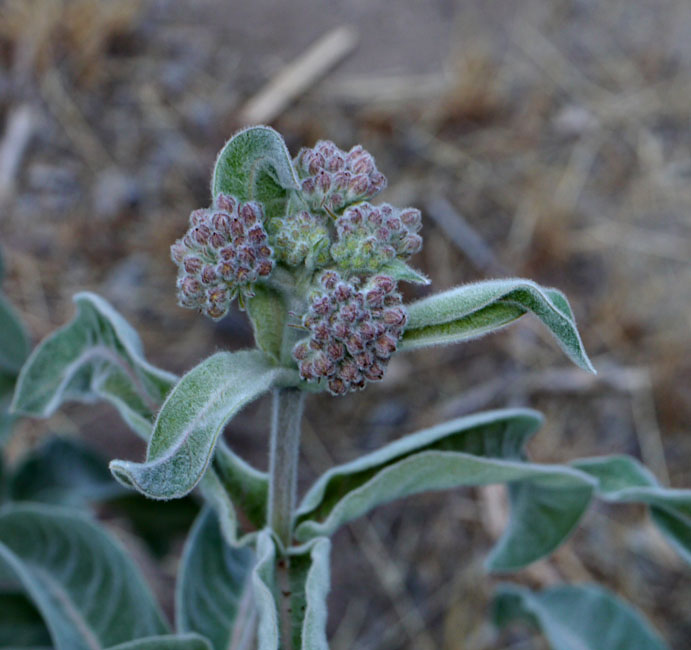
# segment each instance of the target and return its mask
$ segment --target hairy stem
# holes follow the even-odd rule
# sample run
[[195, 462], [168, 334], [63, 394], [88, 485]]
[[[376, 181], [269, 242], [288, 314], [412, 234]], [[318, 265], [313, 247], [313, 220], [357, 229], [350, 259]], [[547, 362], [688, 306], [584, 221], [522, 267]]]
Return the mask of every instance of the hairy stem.
[[270, 477], [268, 515], [269, 524], [285, 547], [289, 547], [292, 541], [292, 517], [295, 501], [298, 458], [304, 397], [304, 392], [294, 388], [280, 388], [273, 391], [273, 411], [270, 450]]
[[[292, 544], [292, 519], [295, 502], [302, 412], [304, 403], [304, 392], [294, 388], [280, 388], [273, 391], [273, 411], [270, 450], [270, 473], [268, 519], [270, 525], [286, 549]], [[291, 593], [289, 583], [289, 557], [285, 554], [278, 559], [277, 569], [278, 602], [280, 614], [280, 625], [282, 641], [282, 650], [292, 650], [292, 640]]]

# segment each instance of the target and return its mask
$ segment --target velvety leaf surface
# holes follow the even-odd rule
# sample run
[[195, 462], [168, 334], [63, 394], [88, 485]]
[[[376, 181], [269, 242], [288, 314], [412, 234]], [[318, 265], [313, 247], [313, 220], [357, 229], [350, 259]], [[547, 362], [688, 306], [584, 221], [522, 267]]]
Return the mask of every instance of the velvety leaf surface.
[[177, 627], [180, 632], [197, 632], [209, 639], [214, 650], [249, 650], [256, 623], [256, 614], [252, 589], [251, 576], [254, 563], [254, 554], [250, 548], [232, 547], [225, 543], [216, 514], [210, 509], [205, 509], [199, 516], [190, 532], [181, 560], [176, 591], [176, 615]]
[[477, 337], [499, 328], [530, 312], [537, 316], [549, 329], [567, 356], [580, 367], [595, 372], [581, 341], [572, 312], [565, 297], [557, 290], [543, 288], [531, 281], [522, 279], [503, 279], [486, 281], [462, 286], [424, 298], [407, 306], [409, 320], [403, 336], [401, 349], [412, 349], [434, 345], [456, 343]]
[[298, 179], [295, 174], [290, 156], [283, 139], [274, 129], [264, 126], [254, 126], [236, 133], [226, 144], [219, 154], [214, 169], [211, 188], [214, 198], [220, 193], [230, 194], [243, 201], [254, 200], [262, 202], [267, 218], [275, 218], [285, 214], [288, 189], [299, 189]]
[[124, 484], [136, 488], [148, 497], [159, 499], [178, 498], [190, 492], [202, 477], [210, 461], [219, 436], [226, 424], [240, 408], [277, 385], [286, 385], [297, 381], [297, 373], [272, 366], [266, 356], [258, 350], [234, 352], [220, 352], [208, 358], [186, 374], [174, 388], [163, 405], [156, 420], [144, 463], [115, 460], [109, 465], [116, 478]]
[[166, 626], [157, 605], [135, 566], [120, 546], [100, 527], [87, 518], [68, 509], [24, 504], [6, 506], [0, 512], [0, 564], [5, 572], [12, 574], [41, 613], [57, 650], [97, 650], [140, 637], [164, 633]]
[[424, 285], [428, 285], [432, 282], [425, 275], [413, 268], [403, 261], [399, 259], [396, 259], [382, 268], [381, 272], [392, 277], [395, 281], [403, 281], [415, 284]]
[[25, 330], [18, 316], [4, 295], [0, 291], [0, 373], [15, 375], [19, 372], [29, 352], [30, 346]]
[[274, 595], [276, 591], [275, 580], [275, 567], [276, 547], [269, 531], [264, 530], [259, 533], [256, 542], [256, 550], [257, 562], [251, 576], [256, 609], [258, 613], [257, 650], [279, 650], [279, 616]]
[[610, 591], [595, 585], [558, 586], [535, 592], [523, 587], [507, 584], [499, 587], [493, 606], [493, 619], [500, 629], [516, 621], [527, 623], [538, 629], [544, 634], [553, 650], [667, 650], [667, 646], [642, 615]]
[[17, 412], [36, 417], [48, 417], [63, 403], [69, 401], [93, 402], [102, 399], [114, 405], [128, 424], [143, 437], [147, 438], [156, 410], [178, 378], [152, 366], [143, 357], [141, 342], [136, 332], [105, 300], [92, 293], [79, 293], [74, 298], [77, 305], [77, 315], [71, 322], [48, 337], [33, 351], [20, 374], [12, 408]]
[[284, 326], [287, 316], [287, 310], [283, 299], [280, 294], [273, 289], [258, 283], [253, 289], [255, 296], [247, 301], [247, 312], [252, 325], [257, 346], [273, 360], [278, 363], [280, 359], [283, 340]]
[[318, 538], [298, 549], [291, 551], [289, 575], [291, 594], [292, 631], [293, 647], [303, 650], [329, 650], [326, 634], [327, 614], [327, 598], [330, 587], [330, 569], [329, 564], [331, 543], [328, 538]]
[[140, 639], [115, 646], [108, 650], [213, 650], [207, 639], [195, 634], [186, 634], [178, 636], [169, 635], [152, 637]]

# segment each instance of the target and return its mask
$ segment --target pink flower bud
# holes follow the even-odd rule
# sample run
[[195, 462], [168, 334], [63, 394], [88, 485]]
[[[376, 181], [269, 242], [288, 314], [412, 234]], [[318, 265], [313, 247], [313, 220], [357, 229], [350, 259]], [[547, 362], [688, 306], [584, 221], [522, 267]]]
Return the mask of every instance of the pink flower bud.
[[216, 201], [216, 206], [220, 209], [228, 213], [232, 213], [235, 212], [236, 206], [236, 200], [231, 196], [222, 193], [217, 196]]

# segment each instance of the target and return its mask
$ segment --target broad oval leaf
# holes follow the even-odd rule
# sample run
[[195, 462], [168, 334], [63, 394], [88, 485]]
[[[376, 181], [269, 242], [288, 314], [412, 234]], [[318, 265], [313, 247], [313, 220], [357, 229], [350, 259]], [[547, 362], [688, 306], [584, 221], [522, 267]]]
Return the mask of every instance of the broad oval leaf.
[[166, 633], [166, 626], [160, 611], [137, 569], [117, 542], [91, 520], [68, 509], [24, 504], [7, 506], [0, 511], [0, 566], [17, 580], [41, 613], [57, 650], [97, 650], [140, 637]]
[[196, 634], [186, 634], [177, 636], [171, 635], [158, 636], [139, 639], [112, 647], [107, 650], [213, 650], [208, 640]]
[[478, 337], [501, 327], [530, 312], [536, 315], [548, 328], [566, 355], [577, 365], [591, 372], [595, 372], [581, 341], [572, 312], [564, 295], [555, 289], [545, 289], [531, 281], [522, 279], [503, 279], [486, 281], [462, 286], [424, 298], [407, 306], [409, 320], [403, 335], [401, 349], [413, 349], [435, 345], [455, 343]]
[[517, 585], [506, 584], [499, 587], [493, 605], [493, 618], [496, 625], [502, 628], [516, 621], [527, 623], [538, 629], [544, 634], [553, 650], [668, 650], [668, 646], [642, 615], [612, 592], [600, 586], [587, 584], [581, 585], [557, 586], [535, 592]]
[[70, 323], [53, 333], [35, 348], [20, 373], [12, 406], [15, 412], [37, 417], [49, 417], [63, 403], [71, 400], [90, 403], [99, 400], [106, 400], [115, 406], [128, 424], [142, 437], [148, 437], [154, 415], [165, 397], [177, 380], [175, 375], [153, 367], [144, 359], [141, 342], [136, 332], [110, 304], [95, 294], [81, 293], [74, 296], [77, 307], [77, 315]]
[[176, 615], [177, 627], [180, 632], [197, 632], [209, 639], [214, 650], [248, 650], [255, 634], [256, 616], [251, 578], [254, 562], [254, 554], [250, 548], [231, 547], [225, 542], [215, 513], [208, 507], [199, 516], [190, 532], [181, 560], [176, 589]]
[[0, 373], [12, 375], [17, 375], [30, 351], [29, 341], [23, 326], [15, 311], [0, 291]]
[[288, 150], [281, 135], [272, 128], [264, 126], [255, 126], [240, 131], [230, 138], [219, 154], [214, 167], [211, 190], [214, 198], [223, 193], [232, 195], [243, 201], [254, 200], [262, 202], [267, 218], [281, 217], [285, 214], [288, 191], [299, 189], [299, 185]]
[[261, 351], [253, 351], [220, 352], [210, 357], [188, 372], [173, 389], [161, 409], [156, 420], [144, 463], [116, 460], [111, 462], [110, 467], [116, 478], [126, 486], [134, 487], [150, 498], [163, 499], [178, 498], [187, 494], [198, 484], [209, 464], [218, 438], [226, 424], [240, 408], [275, 386], [298, 384], [297, 372], [273, 366]]

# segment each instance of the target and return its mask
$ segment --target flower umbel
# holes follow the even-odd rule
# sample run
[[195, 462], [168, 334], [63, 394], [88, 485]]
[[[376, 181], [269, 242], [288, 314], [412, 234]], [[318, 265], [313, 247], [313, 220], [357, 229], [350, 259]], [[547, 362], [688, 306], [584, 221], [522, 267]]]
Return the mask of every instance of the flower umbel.
[[227, 314], [231, 302], [236, 296], [242, 309], [245, 299], [254, 295], [251, 286], [258, 280], [269, 276], [274, 268], [273, 252], [268, 243], [268, 236], [263, 225], [263, 212], [260, 204], [253, 202], [242, 203], [230, 196], [220, 194], [212, 208], [195, 210], [190, 215], [190, 226], [186, 234], [171, 247], [171, 257], [178, 266], [178, 301], [181, 306], [198, 310], [216, 321]]
[[294, 347], [293, 356], [297, 360], [302, 378], [308, 381], [326, 380], [329, 391], [334, 395], [341, 395], [353, 390], [364, 388], [367, 382], [381, 380], [389, 360], [396, 347], [407, 320], [407, 314], [402, 305], [401, 295], [395, 291], [395, 283], [389, 276], [376, 275], [359, 287], [357, 281], [345, 282], [336, 271], [325, 271], [318, 279], [322, 289], [312, 295], [308, 309], [302, 319], [302, 324], [310, 333], [308, 338], [300, 342]]

